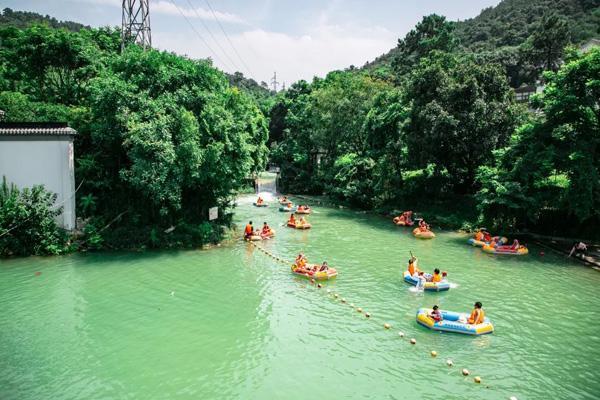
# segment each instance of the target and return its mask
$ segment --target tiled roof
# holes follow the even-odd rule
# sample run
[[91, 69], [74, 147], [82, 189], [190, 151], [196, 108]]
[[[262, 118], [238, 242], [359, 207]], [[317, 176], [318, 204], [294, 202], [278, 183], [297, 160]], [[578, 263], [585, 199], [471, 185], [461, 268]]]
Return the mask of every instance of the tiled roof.
[[69, 136], [78, 134], [75, 130], [67, 126], [54, 126], [50, 124], [48, 126], [40, 125], [29, 125], [31, 126], [23, 125], [19, 126], [15, 124], [0, 124], [0, 136], [27, 136], [31, 135], [52, 136]]

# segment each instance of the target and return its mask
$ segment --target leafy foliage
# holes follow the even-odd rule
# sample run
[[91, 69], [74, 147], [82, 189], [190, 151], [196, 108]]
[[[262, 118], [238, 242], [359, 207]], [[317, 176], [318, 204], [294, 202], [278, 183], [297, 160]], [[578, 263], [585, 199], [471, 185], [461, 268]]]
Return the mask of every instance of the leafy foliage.
[[[220, 224], [227, 224], [230, 217], [227, 211], [237, 190], [243, 186], [246, 178], [266, 166], [268, 123], [259, 107], [257, 100], [238, 88], [230, 86], [227, 77], [205, 60], [195, 61], [169, 53], [152, 50], [146, 52], [132, 44], [121, 55], [118, 32], [111, 29], [83, 29], [77, 32], [35, 25], [23, 30], [11, 28], [0, 29], [1, 44], [0, 51], [0, 108], [6, 111], [8, 121], [66, 121], [80, 133], [76, 138], [76, 179], [81, 182], [78, 210], [81, 215], [92, 218], [93, 222], [89, 229], [91, 247], [157, 246], [161, 243], [199, 244], [219, 237], [221, 229], [210, 224], [210, 235], [204, 225], [209, 207], [218, 206], [222, 208]], [[170, 242], [168, 235], [158, 234], [171, 226], [176, 226], [174, 237], [181, 231], [193, 232]], [[122, 214], [107, 230], [100, 229]], [[143, 237], [132, 237], [133, 230]]]
[[54, 255], [59, 254], [65, 250], [67, 241], [65, 233], [58, 227], [54, 218], [61, 213], [61, 207], [55, 207], [56, 195], [47, 191], [41, 185], [20, 190], [13, 184], [8, 185], [6, 177], [4, 177], [0, 189], [0, 256], [19, 255]]
[[547, 85], [542, 96], [537, 99], [537, 105], [543, 109], [543, 115], [517, 130], [509, 146], [496, 154], [497, 163], [493, 168], [480, 168], [478, 180], [483, 184], [479, 194], [481, 201], [480, 207], [486, 219], [498, 225], [508, 225], [518, 221], [526, 225], [536, 225], [549, 214], [561, 214], [560, 220], [578, 221], [577, 227], [595, 226], [600, 216], [600, 158], [598, 153], [600, 148], [600, 49], [595, 49], [586, 54], [571, 54], [568, 63], [555, 73], [546, 73]]

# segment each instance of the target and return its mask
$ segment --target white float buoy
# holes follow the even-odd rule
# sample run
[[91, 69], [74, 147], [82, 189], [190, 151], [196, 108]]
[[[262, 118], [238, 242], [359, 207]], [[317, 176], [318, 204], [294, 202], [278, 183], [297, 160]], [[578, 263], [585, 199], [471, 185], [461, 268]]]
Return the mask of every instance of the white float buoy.
[[390, 329], [391, 327], [392, 326], [388, 323], [384, 323], [384, 328], [386, 329]]
[[451, 359], [447, 359], [449, 360], [446, 360], [446, 364], [450, 367], [453, 366], [453, 361]]
[[481, 383], [481, 378], [478, 376], [477, 375], [474, 379], [474, 382], [477, 383]]
[[404, 332], [400, 331], [401, 332], [398, 332], [399, 337], [403, 338], [405, 336]]
[[462, 371], [462, 375], [467, 376], [470, 374], [469, 370], [467, 369], [463, 369]]
[[434, 349], [432, 352], [431, 350], [431, 355], [432, 357], [436, 357], [437, 355], [437, 353]]
[[412, 338], [410, 339], [410, 343], [414, 345], [415, 343], [416, 345], [416, 339]]
[[362, 313], [363, 309], [362, 311], [362, 308], [358, 307], [357, 310], [357, 312]]

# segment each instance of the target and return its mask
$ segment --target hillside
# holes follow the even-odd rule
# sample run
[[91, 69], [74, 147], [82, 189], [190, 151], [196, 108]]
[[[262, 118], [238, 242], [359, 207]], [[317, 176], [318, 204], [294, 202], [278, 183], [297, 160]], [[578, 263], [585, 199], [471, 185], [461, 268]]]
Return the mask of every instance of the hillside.
[[[504, 0], [495, 7], [486, 8], [476, 17], [455, 23], [455, 32], [463, 49], [477, 52], [498, 50], [503, 48], [519, 46], [527, 40], [545, 13], [554, 11], [568, 22], [571, 40], [575, 45], [594, 37], [600, 37], [600, 0]], [[370, 69], [381, 67], [389, 67], [393, 58], [397, 53], [397, 48], [393, 48], [387, 53], [366, 64], [363, 68]]]
[[71, 31], [78, 31], [84, 28], [88, 28], [90, 27], [73, 21], [60, 21], [55, 18], [48, 15], [44, 16], [35, 12], [19, 11], [15, 11], [9, 8], [5, 8], [0, 14], [0, 27], [13, 27], [21, 29], [28, 27], [34, 24], [45, 24], [53, 28], [65, 28]]

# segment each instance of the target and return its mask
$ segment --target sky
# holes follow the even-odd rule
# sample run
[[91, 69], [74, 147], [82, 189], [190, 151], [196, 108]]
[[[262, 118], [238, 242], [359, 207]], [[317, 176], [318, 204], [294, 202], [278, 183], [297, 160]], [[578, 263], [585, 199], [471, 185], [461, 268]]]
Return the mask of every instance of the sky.
[[[300, 79], [311, 80], [315, 76], [324, 77], [329, 71], [346, 68], [352, 65], [359, 67], [396, 46], [398, 38], [404, 37], [426, 14], [438, 13], [452, 20], [462, 20], [474, 17], [484, 8], [497, 5], [500, 0], [255, 0], [150, 0], [150, 15], [153, 47], [196, 58], [211, 58], [218, 68], [230, 73], [240, 71], [259, 82], [264, 81], [270, 83], [275, 71], [280, 88], [284, 82], [287, 86]], [[121, 0], [0, 0], [0, 8], [10, 7], [14, 10], [32, 11], [52, 16], [60, 20], [70, 20], [92, 26], [119, 26], [121, 22]]]

